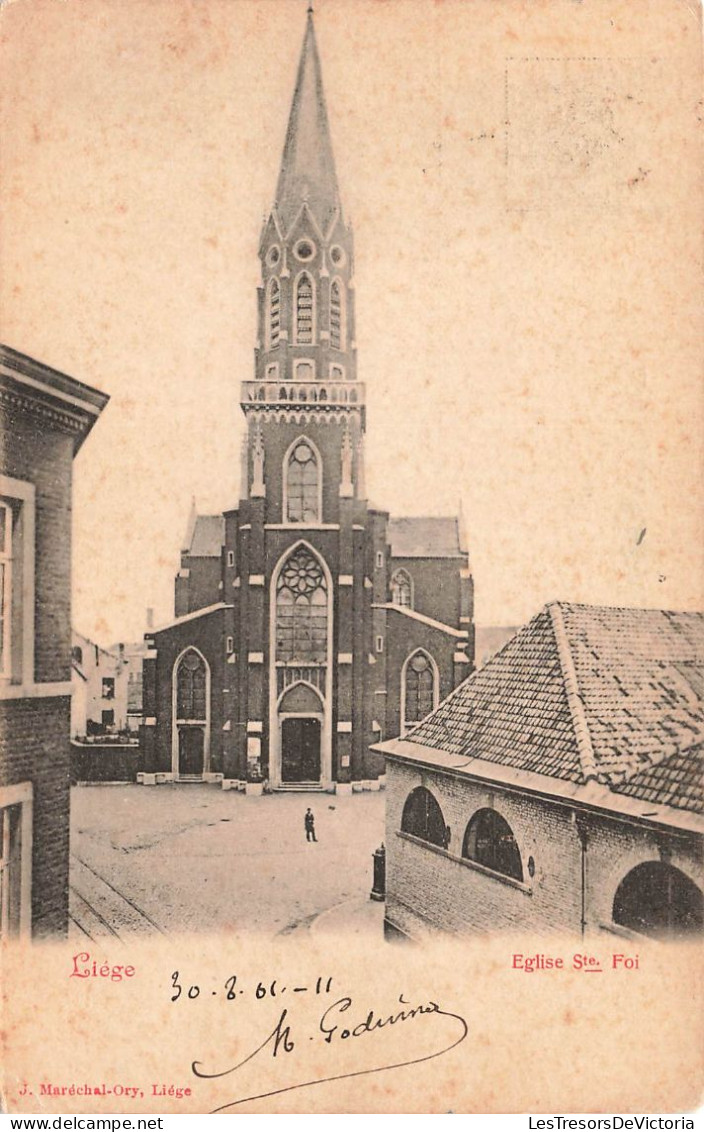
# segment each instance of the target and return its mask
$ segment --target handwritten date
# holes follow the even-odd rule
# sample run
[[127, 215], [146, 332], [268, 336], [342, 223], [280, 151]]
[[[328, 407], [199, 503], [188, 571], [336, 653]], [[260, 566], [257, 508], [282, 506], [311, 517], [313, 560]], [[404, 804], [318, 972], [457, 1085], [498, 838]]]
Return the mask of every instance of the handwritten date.
[[[227, 978], [223, 985], [209, 991], [212, 996], [221, 995], [226, 1001], [235, 1002], [239, 996], [245, 995], [260, 1000], [284, 995], [309, 994], [330, 994], [333, 981], [331, 976], [319, 976], [311, 986], [304, 985], [288, 986], [276, 979], [266, 980], [238, 985], [238, 976], [234, 974]], [[185, 996], [184, 1000], [194, 1000], [200, 997], [202, 991], [207, 994], [209, 990], [196, 983], [184, 988], [180, 980], [180, 973], [177, 969], [171, 976], [173, 993], [170, 1001], [175, 1002]]]

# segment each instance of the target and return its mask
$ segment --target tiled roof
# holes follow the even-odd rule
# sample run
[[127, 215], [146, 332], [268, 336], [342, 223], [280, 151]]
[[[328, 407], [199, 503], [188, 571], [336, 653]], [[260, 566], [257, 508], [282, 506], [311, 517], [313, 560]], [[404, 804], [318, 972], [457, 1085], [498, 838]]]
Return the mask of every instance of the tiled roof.
[[225, 535], [225, 520], [223, 515], [200, 515], [195, 518], [195, 523], [188, 552], [192, 557], [220, 557]]
[[559, 655], [548, 611], [543, 611], [516, 635], [501, 651], [457, 688], [443, 704], [406, 736], [407, 740], [463, 756], [479, 758], [525, 770], [530, 770], [577, 782], [581, 777], [578, 749], [563, 679]]
[[388, 521], [387, 535], [393, 557], [403, 558], [414, 557], [430, 557], [434, 558], [461, 557], [463, 553], [460, 547], [460, 539], [457, 517], [414, 517], [410, 518], [393, 518]]
[[409, 741], [452, 753], [578, 782], [596, 778], [617, 792], [671, 807], [696, 810], [702, 803], [701, 763], [704, 738], [704, 614], [609, 608], [560, 603], [546, 608], [512, 639], [486, 666], [469, 677], [436, 711], [405, 737]]

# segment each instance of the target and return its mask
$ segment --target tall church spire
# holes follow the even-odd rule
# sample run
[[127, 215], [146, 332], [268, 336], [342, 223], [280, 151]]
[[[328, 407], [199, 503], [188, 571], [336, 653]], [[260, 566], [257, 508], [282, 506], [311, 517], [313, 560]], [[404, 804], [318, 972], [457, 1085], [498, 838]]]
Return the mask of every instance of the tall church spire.
[[282, 228], [288, 231], [303, 203], [307, 203], [317, 223], [323, 232], [327, 230], [335, 212], [340, 206], [338, 188], [318, 51], [315, 36], [312, 7], [309, 7], [306, 26], [278, 181], [275, 205]]

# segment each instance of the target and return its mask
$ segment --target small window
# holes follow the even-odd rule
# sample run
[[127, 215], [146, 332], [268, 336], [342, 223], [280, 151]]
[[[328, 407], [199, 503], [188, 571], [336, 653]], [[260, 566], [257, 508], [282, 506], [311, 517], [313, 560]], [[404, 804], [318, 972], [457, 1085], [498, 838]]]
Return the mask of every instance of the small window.
[[315, 380], [315, 370], [314, 363], [309, 360], [300, 360], [295, 363], [295, 380], [307, 382]]
[[463, 843], [462, 856], [493, 871], [519, 881], [523, 881], [523, 871], [520, 853], [511, 828], [503, 817], [492, 809], [484, 808], [476, 812], [467, 826]]
[[330, 380], [335, 381], [340, 381], [344, 380], [345, 376], [345, 372], [344, 367], [337, 365], [331, 365], [330, 370]]
[[404, 806], [401, 824], [401, 830], [429, 843], [446, 849], [449, 842], [449, 833], [440, 806], [432, 793], [424, 787], [417, 787], [409, 795]]
[[79, 646], [74, 646], [72, 649], [72, 661], [78, 665], [82, 665], [83, 661], [83, 649]]
[[385, 560], [383, 552], [377, 550], [376, 557], [376, 564], [377, 568], [384, 568]]
[[107, 709], [102, 711], [101, 720], [103, 729], [113, 728], [115, 723], [115, 716], [114, 709]]
[[234, 638], [231, 636], [227, 636], [226, 641], [226, 654], [231, 655], [234, 651]]
[[102, 698], [111, 700], [115, 698], [115, 679], [112, 677], [104, 677], [102, 680]]
[[227, 563], [228, 567], [234, 567], [235, 563], [235, 556], [234, 551], [230, 550], [227, 553]]
[[21, 804], [0, 807], [0, 940], [19, 935], [21, 923], [21, 831], [22, 809]]
[[383, 653], [384, 645], [384, 639], [382, 635], [376, 635], [376, 653]]

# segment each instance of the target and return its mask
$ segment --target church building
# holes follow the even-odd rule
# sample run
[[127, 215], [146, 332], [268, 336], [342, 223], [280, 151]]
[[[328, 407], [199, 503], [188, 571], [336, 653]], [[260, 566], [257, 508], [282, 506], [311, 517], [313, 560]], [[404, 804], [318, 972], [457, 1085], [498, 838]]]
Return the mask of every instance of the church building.
[[144, 666], [143, 773], [143, 783], [201, 779], [257, 794], [263, 789], [375, 790], [383, 783], [384, 759], [369, 746], [404, 732], [431, 712], [474, 668], [473, 585], [460, 517], [393, 518], [367, 500], [364, 475], [365, 387], [357, 375], [353, 238], [341, 206], [312, 16], [309, 12], [273, 208], [264, 226], [259, 247], [262, 281], [258, 289], [258, 328], [253, 375], [241, 383], [241, 406], [246, 420], [239, 505], [219, 516], [191, 514], [175, 580], [175, 620], [148, 633]]

